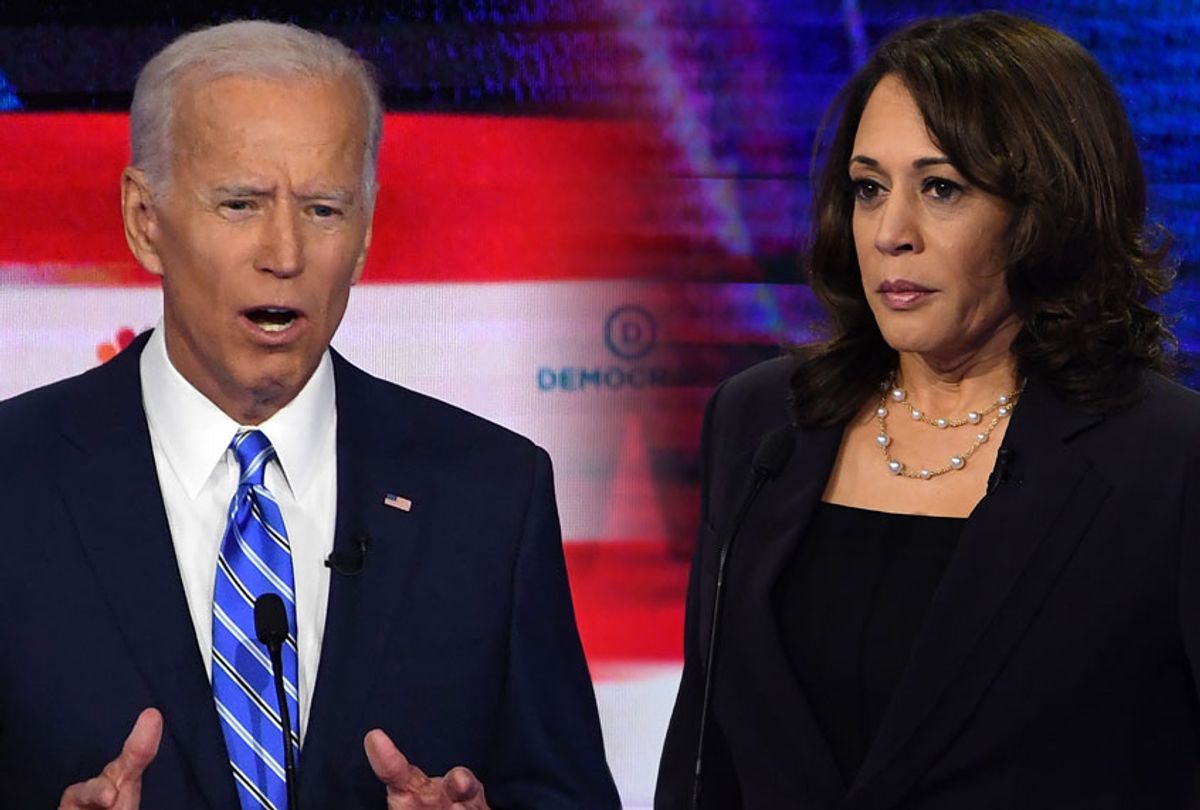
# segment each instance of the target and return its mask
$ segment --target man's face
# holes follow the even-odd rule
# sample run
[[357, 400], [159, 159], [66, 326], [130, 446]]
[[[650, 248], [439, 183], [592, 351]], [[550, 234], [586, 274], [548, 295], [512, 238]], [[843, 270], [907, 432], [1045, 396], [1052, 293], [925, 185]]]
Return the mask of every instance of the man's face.
[[360, 278], [370, 234], [370, 210], [362, 186], [366, 132], [361, 93], [347, 80], [267, 80], [236, 76], [209, 80], [183, 80], [173, 124], [173, 163], [169, 187], [151, 199], [141, 172], [127, 169], [123, 191], [127, 233], [142, 265], [163, 277], [165, 342], [173, 365], [191, 383], [237, 422], [260, 423], [292, 399], [312, 375], [343, 316], [351, 286]]

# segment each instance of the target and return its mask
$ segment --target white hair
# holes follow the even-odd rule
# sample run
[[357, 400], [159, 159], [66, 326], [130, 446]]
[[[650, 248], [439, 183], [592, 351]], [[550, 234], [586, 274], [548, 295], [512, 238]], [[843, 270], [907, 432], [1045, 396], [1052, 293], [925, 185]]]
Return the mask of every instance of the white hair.
[[306, 78], [319, 79], [349, 78], [361, 91], [367, 116], [366, 138], [363, 168], [363, 194], [368, 207], [373, 203], [376, 186], [376, 168], [382, 132], [383, 108], [379, 86], [371, 65], [337, 39], [290, 24], [262, 21], [235, 21], [195, 31], [177, 38], [157, 54], [143, 67], [136, 83], [130, 112], [131, 163], [144, 171], [155, 194], [168, 188], [171, 174], [173, 137], [172, 126], [180, 84], [185, 77], [198, 76], [207, 79], [236, 76], [270, 79]]

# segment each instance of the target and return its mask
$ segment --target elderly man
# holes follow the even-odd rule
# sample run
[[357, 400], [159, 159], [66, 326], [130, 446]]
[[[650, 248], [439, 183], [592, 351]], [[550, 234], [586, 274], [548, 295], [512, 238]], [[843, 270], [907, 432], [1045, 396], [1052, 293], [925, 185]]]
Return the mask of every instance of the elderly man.
[[[546, 453], [526, 440], [440, 402], [370, 377], [328, 349], [369, 248], [382, 113], [377, 89], [360, 58], [328, 37], [279, 24], [240, 21], [183, 36], [155, 57], [138, 78], [131, 118], [133, 164], [121, 176], [125, 235], [139, 263], [162, 279], [163, 322], [106, 366], [0, 404], [0, 512], [5, 518], [0, 603], [0, 807], [127, 808], [286, 808], [290, 781], [304, 808], [515, 807], [610, 808], [619, 804], [604, 759], [594, 699], [573, 620]], [[267, 593], [277, 595], [286, 624], [273, 654], [258, 641], [254, 606]], [[284, 728], [296, 748], [294, 773], [287, 767]]]

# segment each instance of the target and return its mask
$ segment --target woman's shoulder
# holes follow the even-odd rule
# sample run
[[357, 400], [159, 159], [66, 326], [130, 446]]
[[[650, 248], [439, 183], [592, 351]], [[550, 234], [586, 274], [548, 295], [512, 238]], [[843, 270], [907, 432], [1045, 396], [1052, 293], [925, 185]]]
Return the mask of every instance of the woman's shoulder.
[[1122, 413], [1115, 415], [1115, 420], [1135, 430], [1147, 440], [1159, 439], [1164, 442], [1184, 445], [1188, 449], [1200, 453], [1200, 394], [1169, 378], [1157, 373], [1148, 373], [1145, 379], [1143, 396], [1133, 407]]
[[1131, 472], [1143, 477], [1156, 470], [1164, 474], [1175, 475], [1184, 467], [1200, 470], [1200, 394], [1158, 373], [1146, 373], [1140, 396], [1131, 406], [1105, 414], [1092, 429], [1087, 430], [1078, 440], [1079, 445], [1087, 448], [1096, 466], [1115, 479]]
[[789, 381], [797, 365], [796, 359], [789, 354], [756, 364], [727, 379], [719, 385], [711, 400], [715, 420], [722, 421], [731, 418], [741, 422], [749, 421], [766, 427], [791, 421], [791, 394]]
[[1164, 409], [1172, 416], [1200, 427], [1200, 393], [1183, 385], [1177, 381], [1158, 373], [1149, 373], [1146, 379], [1147, 401], [1156, 407]]

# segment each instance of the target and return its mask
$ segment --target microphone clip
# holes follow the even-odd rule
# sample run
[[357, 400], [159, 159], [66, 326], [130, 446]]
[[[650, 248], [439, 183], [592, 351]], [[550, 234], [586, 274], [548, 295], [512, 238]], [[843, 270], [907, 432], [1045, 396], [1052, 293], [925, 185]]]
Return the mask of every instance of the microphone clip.
[[364, 533], [359, 533], [354, 537], [355, 551], [335, 550], [330, 553], [324, 561], [324, 565], [342, 576], [356, 576], [362, 573], [366, 566], [369, 541], [369, 537]]
[[1013, 463], [1013, 452], [1007, 448], [1002, 448], [998, 451], [997, 462], [988, 478], [986, 491], [989, 495], [1002, 485], [1020, 485], [1022, 480], [1014, 478]]

